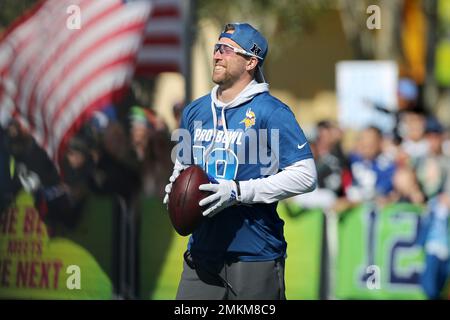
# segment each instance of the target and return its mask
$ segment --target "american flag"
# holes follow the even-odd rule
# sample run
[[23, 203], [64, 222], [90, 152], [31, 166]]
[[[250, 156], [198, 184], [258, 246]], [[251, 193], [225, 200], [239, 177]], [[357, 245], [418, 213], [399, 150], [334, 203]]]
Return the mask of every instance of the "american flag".
[[[151, 1], [94, 0], [47, 0], [39, 3], [28, 13], [13, 24], [0, 39], [0, 121], [3, 126], [14, 116], [28, 128], [37, 141], [53, 159], [57, 160], [71, 136], [93, 112], [116, 100], [123, 94], [135, 71], [137, 54], [142, 44], [144, 32], [148, 21], [151, 9]], [[66, 10], [72, 6], [80, 9], [80, 29], [72, 29], [68, 27], [68, 20], [73, 13]]]
[[183, 35], [186, 17], [183, 15], [187, 12], [185, 7], [190, 0], [152, 0], [153, 7], [150, 18], [146, 27], [143, 45], [138, 55], [138, 63], [136, 73], [148, 77], [154, 76], [162, 72], [184, 72], [185, 64], [184, 59], [185, 57], [186, 39]]

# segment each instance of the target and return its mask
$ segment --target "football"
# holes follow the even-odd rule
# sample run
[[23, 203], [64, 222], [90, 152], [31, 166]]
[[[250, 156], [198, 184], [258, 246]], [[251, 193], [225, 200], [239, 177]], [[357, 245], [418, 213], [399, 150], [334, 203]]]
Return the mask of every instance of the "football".
[[193, 165], [182, 171], [173, 184], [172, 189], [169, 195], [169, 202], [168, 206], [169, 214], [172, 224], [177, 232], [182, 236], [186, 236], [192, 233], [198, 226], [204, 217], [202, 214], [202, 209], [199, 205], [199, 201], [208, 196], [210, 193], [198, 189], [201, 184], [210, 183], [207, 174], [198, 166]]

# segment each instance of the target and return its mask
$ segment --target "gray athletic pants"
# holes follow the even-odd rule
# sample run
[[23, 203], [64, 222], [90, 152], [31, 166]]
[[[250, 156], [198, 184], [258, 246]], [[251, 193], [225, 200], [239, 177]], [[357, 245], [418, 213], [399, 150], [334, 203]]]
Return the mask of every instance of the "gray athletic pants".
[[186, 252], [183, 266], [183, 270], [180, 281], [176, 298], [178, 300], [281, 300], [285, 300], [284, 265], [284, 259], [278, 259], [274, 261], [252, 262], [239, 262], [227, 263], [219, 265], [200, 263], [192, 258], [189, 252]]

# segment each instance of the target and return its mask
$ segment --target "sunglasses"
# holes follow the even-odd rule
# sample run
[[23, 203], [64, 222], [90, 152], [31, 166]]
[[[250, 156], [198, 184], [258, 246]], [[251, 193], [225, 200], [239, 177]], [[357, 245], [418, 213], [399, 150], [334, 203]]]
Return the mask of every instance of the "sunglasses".
[[214, 45], [214, 50], [213, 54], [214, 54], [218, 51], [223, 55], [241, 54], [247, 56], [254, 57], [260, 59], [262, 59], [261, 58], [254, 54], [248, 52], [242, 49], [237, 48], [229, 44], [219, 42]]

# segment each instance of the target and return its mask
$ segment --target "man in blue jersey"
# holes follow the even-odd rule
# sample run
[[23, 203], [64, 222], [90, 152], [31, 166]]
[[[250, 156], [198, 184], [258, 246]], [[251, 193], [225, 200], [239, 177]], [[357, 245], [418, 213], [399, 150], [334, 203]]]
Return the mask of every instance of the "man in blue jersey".
[[172, 175], [167, 186], [164, 203], [168, 204], [168, 197], [173, 183], [183, 169], [191, 165], [200, 165], [208, 174], [212, 183], [200, 185], [200, 190], [207, 191], [211, 194], [200, 202], [207, 217], [189, 239], [188, 249], [184, 255], [185, 261], [176, 299], [285, 299], [284, 274], [284, 262], [287, 246], [283, 233], [284, 222], [279, 218], [276, 209], [278, 200], [314, 190], [316, 183], [316, 170], [311, 151], [303, 132], [289, 107], [271, 95], [261, 69], [268, 50], [267, 41], [257, 30], [247, 23], [227, 24], [214, 47], [212, 81], [217, 84], [210, 93], [192, 102], [184, 109], [180, 127], [182, 139]]
[[352, 202], [371, 201], [388, 197], [393, 190], [393, 180], [396, 170], [396, 166], [393, 160], [383, 152], [382, 144], [383, 140], [382, 132], [376, 127], [371, 126], [360, 132], [358, 141], [357, 152], [352, 152], [349, 156], [349, 161], [352, 178], [352, 186], [347, 189], [347, 196]]

